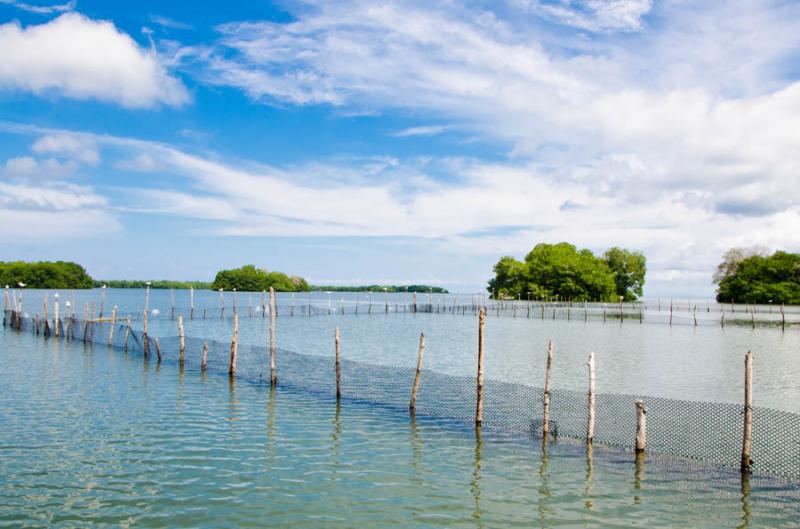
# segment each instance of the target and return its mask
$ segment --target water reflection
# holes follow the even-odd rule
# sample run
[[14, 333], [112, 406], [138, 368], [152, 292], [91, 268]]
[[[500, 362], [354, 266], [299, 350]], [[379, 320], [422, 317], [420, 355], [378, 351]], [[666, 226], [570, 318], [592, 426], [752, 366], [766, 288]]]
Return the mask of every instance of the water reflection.
[[470, 482], [470, 487], [474, 500], [474, 509], [471, 517], [478, 522], [478, 527], [484, 527], [481, 518], [483, 511], [481, 508], [481, 490], [480, 486], [483, 442], [481, 429], [480, 425], [475, 427], [475, 441], [474, 462], [472, 478]]
[[550, 483], [550, 479], [548, 467], [548, 439], [543, 437], [541, 446], [540, 463], [538, 473], [539, 477], [538, 500], [537, 510], [539, 515], [540, 525], [545, 526], [548, 515], [552, 513], [549, 505], [551, 496]]
[[585, 467], [586, 475], [585, 498], [586, 496], [585, 506], [588, 511], [594, 511], [593, 494], [593, 476], [594, 462], [593, 445], [589, 444], [586, 447], [586, 462]]
[[742, 511], [741, 524], [737, 526], [737, 529], [746, 529], [750, 527], [751, 514], [750, 497], [751, 489], [749, 473], [743, 473], [741, 477], [740, 492], [740, 499]]
[[[638, 492], [638, 491], [642, 490], [642, 485], [645, 475], [645, 452], [637, 452], [635, 456], [634, 490]], [[642, 496], [635, 494], [634, 497], [634, 504], [639, 505], [642, 501]]]
[[423, 485], [423, 479], [421, 473], [423, 446], [423, 442], [420, 436], [420, 431], [415, 414], [410, 414], [410, 442], [412, 450], [412, 466], [414, 473], [414, 482], [419, 485]]

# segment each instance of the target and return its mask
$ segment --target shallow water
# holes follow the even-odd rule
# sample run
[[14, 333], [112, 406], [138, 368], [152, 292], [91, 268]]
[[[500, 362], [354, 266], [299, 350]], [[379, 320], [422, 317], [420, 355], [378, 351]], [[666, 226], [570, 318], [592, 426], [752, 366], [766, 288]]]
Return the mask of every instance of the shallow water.
[[551, 443], [544, 454], [540, 440], [486, 433], [477, 438], [473, 429], [432, 419], [412, 419], [376, 406], [345, 401], [338, 408], [333, 400], [301, 392], [238, 381], [232, 385], [227, 377], [181, 369], [171, 364], [144, 363], [142, 358], [104, 347], [43, 340], [4, 329], [0, 333], [0, 505], [0, 526], [9, 527], [364, 527], [796, 527], [800, 512], [797, 487], [759, 479], [743, 489], [737, 474], [678, 466], [668, 461], [649, 460], [637, 467], [631, 454], [596, 448], [591, 458], [579, 444]]
[[[521, 305], [518, 317], [495, 317], [490, 309], [486, 327], [486, 378], [538, 386], [543, 384], [547, 339], [553, 339], [555, 346], [553, 388], [586, 391], [586, 361], [589, 350], [596, 352], [598, 393], [624, 393], [700, 401], [741, 403], [743, 399], [743, 357], [748, 350], [755, 352], [754, 405], [800, 413], [800, 327], [788, 327], [784, 333], [776, 326], [752, 328], [748, 325], [691, 325], [686, 309], [691, 305], [709, 308], [710, 312], [699, 311], [699, 317], [717, 318], [719, 306], [700, 300], [684, 300], [682, 307], [676, 302], [676, 325], [664, 324], [663, 314], [647, 313], [642, 324], [635, 320], [581, 320], [579, 308], [572, 320], [532, 317], [528, 319]], [[426, 334], [425, 368], [448, 374], [473, 376], [476, 368], [477, 319], [474, 315], [383, 313], [385, 301], [391, 307], [411, 301], [411, 294], [332, 293], [317, 292], [308, 294], [279, 294], [278, 347], [303, 353], [332, 356], [334, 327], [341, 327], [343, 358], [375, 364], [411, 367], [415, 366], [420, 331]], [[228, 341], [231, 337], [231, 319], [220, 320], [220, 298], [218, 292], [194, 291], [195, 321], [188, 321], [189, 291], [175, 291], [173, 296], [177, 314], [185, 314], [187, 336]], [[257, 311], [262, 299], [259, 293], [237, 293], [240, 320], [240, 343], [267, 344], [267, 323]], [[170, 291], [151, 290], [150, 307], [160, 313], [151, 317], [151, 336], [177, 336], [177, 323], [170, 319]], [[107, 289], [104, 305], [106, 317], [114, 304], [123, 312], [139, 312], [146, 302], [144, 290]], [[74, 297], [79, 318], [86, 303], [94, 303], [98, 312], [101, 306], [101, 290], [75, 292]], [[25, 307], [31, 312], [41, 309], [41, 300], [46, 291], [26, 291]], [[329, 303], [333, 314], [301, 318], [299, 306], [309, 302], [326, 312]], [[439, 304], [470, 303], [471, 295], [446, 296], [434, 294], [429, 300]], [[358, 299], [361, 313], [344, 315], [336, 313], [341, 304], [351, 308]], [[226, 292], [224, 305], [228, 317], [232, 311], [232, 293]], [[763, 318], [775, 317], [777, 308], [761, 307]], [[73, 299], [73, 293], [61, 292], [62, 314], [66, 300]], [[287, 316], [291, 303], [297, 304], [297, 317]], [[429, 302], [427, 294], [416, 296], [420, 304]], [[371, 314], [366, 314], [369, 299], [373, 305]]]

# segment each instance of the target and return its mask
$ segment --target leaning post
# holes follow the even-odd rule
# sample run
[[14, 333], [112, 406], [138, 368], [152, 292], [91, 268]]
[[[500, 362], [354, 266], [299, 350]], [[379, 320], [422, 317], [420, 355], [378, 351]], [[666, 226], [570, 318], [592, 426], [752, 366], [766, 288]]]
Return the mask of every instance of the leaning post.
[[424, 333], [420, 333], [420, 337], [418, 358], [414, 382], [412, 388], [411, 398], [409, 408], [411, 414], [415, 414], [415, 407], [422, 371], [424, 350], [425, 346]]

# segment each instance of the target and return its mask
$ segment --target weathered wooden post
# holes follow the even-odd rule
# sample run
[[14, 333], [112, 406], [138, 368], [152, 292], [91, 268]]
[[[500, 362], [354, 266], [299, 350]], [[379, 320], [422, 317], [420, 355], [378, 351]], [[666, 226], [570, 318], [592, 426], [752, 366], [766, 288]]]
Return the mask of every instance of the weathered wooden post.
[[10, 304], [10, 296], [9, 285], [5, 285], [4, 309], [3, 322], [3, 326], [7, 325], [7, 321]]
[[194, 303], [193, 288], [191, 285], [189, 289], [190, 307], [190, 320], [193, 320], [194, 310]]
[[43, 329], [42, 334], [46, 337], [50, 337], [50, 331], [48, 309], [48, 296], [46, 295], [43, 299]]
[[237, 289], [233, 287], [232, 292], [232, 309], [234, 314], [238, 313], [237, 312], [237, 295], [236, 297]]
[[340, 352], [340, 331], [338, 325], [335, 329], [335, 369], [336, 391], [336, 396], [338, 402], [341, 398], [341, 375]]
[[647, 435], [646, 428], [646, 410], [642, 400], [637, 400], [635, 403], [637, 415], [635, 449], [636, 453], [644, 453], [646, 446], [646, 439]]
[[743, 439], [741, 459], [741, 473], [750, 473], [753, 462], [751, 458], [752, 440], [752, 424], [753, 406], [752, 389], [753, 367], [753, 355], [751, 351], [748, 351], [745, 357], [745, 376], [744, 399], [744, 418]]
[[785, 320], [784, 303], [781, 303], [780, 311], [781, 317], [781, 324], [782, 330], [785, 330]]
[[112, 313], [110, 326], [108, 338], [108, 345], [110, 348], [113, 344], [113, 338], [116, 322], [117, 310], [117, 306], [112, 307]]
[[751, 306], [751, 320], [752, 328], [755, 329], [755, 305]]
[[150, 305], [150, 281], [146, 281], [146, 295], [145, 306], [145, 310], [149, 311]]
[[124, 344], [123, 348], [124, 352], [128, 352], [128, 340], [131, 329], [131, 318], [129, 315], [127, 318], [127, 323], [124, 336]]
[[[170, 298], [171, 316], [171, 320], [174, 320], [175, 315], [174, 296], [174, 289], [170, 287], [169, 293], [170, 291]], [[101, 316], [102, 318], [102, 314], [101, 312]]]
[[95, 315], [96, 315], [95, 310], [95, 302], [93, 301], [91, 305], [90, 331], [90, 337], [89, 339], [90, 343], [94, 343], [94, 334], [96, 318]]
[[154, 336], [154, 341], [157, 357], [157, 362], [159, 365], [162, 361], [162, 356], [160, 348], [160, 344], [158, 338]]
[[420, 338], [417, 364], [414, 382], [412, 388], [409, 410], [412, 415], [415, 413], [415, 406], [422, 373], [424, 349], [425, 347], [424, 333], [420, 333]]
[[150, 349], [148, 334], [148, 312], [146, 309], [143, 313], [143, 350], [145, 358], [149, 357]]
[[182, 315], [178, 315], [178, 320], [179, 346], [179, 365], [182, 366], [184, 365], [185, 341], [183, 319]]
[[206, 371], [207, 362], [208, 348], [208, 342], [204, 342], [203, 347], [200, 367], [202, 372]]
[[417, 313], [417, 299], [416, 292], [412, 292], [412, 313]]
[[547, 352], [546, 371], [543, 395], [543, 412], [542, 433], [544, 438], [547, 439], [549, 434], [550, 412], [550, 398], [551, 374], [553, 354], [553, 344], [552, 339], [548, 339]]
[[595, 363], [594, 352], [590, 352], [589, 355], [587, 364], [589, 372], [588, 412], [587, 433], [586, 443], [592, 444], [593, 440], [595, 425]]
[[273, 387], [277, 384], [276, 363], [276, 301], [274, 288], [270, 287], [269, 292], [270, 296], [269, 300], [270, 308], [270, 324], [269, 329], [270, 351], [270, 382]]
[[266, 318], [267, 311], [267, 307], [265, 299], [266, 291], [267, 290], [262, 290], [261, 303], [261, 307], [262, 319]]
[[673, 317], [673, 301], [674, 300], [670, 299], [670, 308], [669, 319], [669, 323], [670, 327], [672, 325]]
[[236, 367], [236, 360], [238, 348], [238, 315], [235, 310], [233, 313], [233, 332], [230, 350], [229, 376], [233, 377], [235, 375]]
[[104, 306], [105, 302], [107, 285], [106, 286], [105, 284], [101, 286], [101, 300], [99, 314], [99, 318], [101, 319], [103, 318], [104, 310]]
[[85, 344], [87, 340], [88, 335], [89, 315], [89, 306], [88, 302], [86, 303], [85, 304], [84, 319], [83, 332], [83, 343]]
[[721, 318], [720, 323], [722, 328], [724, 328], [725, 320], [725, 312], [723, 309], [721, 316]]
[[220, 319], [224, 319], [224, 298], [223, 289], [221, 288], [217, 291], [219, 291], [220, 297]]
[[486, 308], [481, 308], [479, 315], [478, 344], [477, 388], [476, 409], [475, 423], [479, 428], [482, 424], [483, 416], [483, 396], [484, 374], [483, 362], [484, 360], [484, 332], [486, 313]]
[[59, 295], [57, 292], [54, 296], [54, 335], [57, 339], [59, 336]]
[[693, 310], [693, 315], [694, 325], [696, 328], [697, 324], [697, 307], [698, 306], [694, 305]]

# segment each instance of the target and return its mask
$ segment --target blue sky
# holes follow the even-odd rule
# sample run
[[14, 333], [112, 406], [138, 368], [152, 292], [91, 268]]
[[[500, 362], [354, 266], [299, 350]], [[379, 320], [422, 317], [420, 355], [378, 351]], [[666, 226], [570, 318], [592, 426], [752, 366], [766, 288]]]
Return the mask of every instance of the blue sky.
[[800, 70], [800, 7], [799, 3], [737, 0], [723, 3], [643, 0], [509, 0], [497, 2], [229, 2], [225, 3], [60, 1], [55, 3], [0, 0], [0, 225], [0, 259], [68, 259], [83, 263], [94, 277], [209, 279], [217, 269], [249, 263], [305, 276], [315, 283], [433, 283], [464, 292], [482, 289], [500, 255], [524, 256], [538, 242], [569, 241], [598, 252], [615, 245], [645, 252], [649, 266], [647, 296], [711, 295], [713, 270], [727, 247], [756, 245], [800, 251]]

